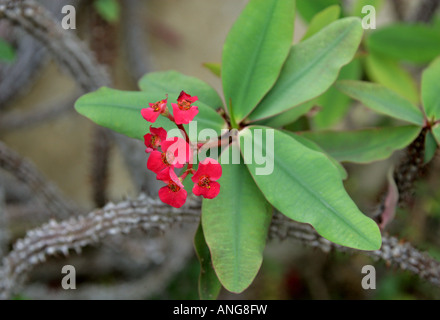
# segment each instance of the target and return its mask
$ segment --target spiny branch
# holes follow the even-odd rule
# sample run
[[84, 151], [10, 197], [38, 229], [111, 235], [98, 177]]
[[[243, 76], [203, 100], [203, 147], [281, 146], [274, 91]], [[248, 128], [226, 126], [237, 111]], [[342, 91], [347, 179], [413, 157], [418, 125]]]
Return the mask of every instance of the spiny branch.
[[[164, 204], [159, 200], [143, 195], [136, 200], [124, 201], [117, 204], [109, 204], [104, 208], [93, 211], [86, 216], [82, 216], [57, 223], [53, 220], [39, 228], [29, 231], [24, 239], [18, 241], [9, 255], [4, 258], [3, 265], [0, 271], [0, 297], [6, 299], [18, 286], [29, 271], [37, 265], [45, 261], [47, 257], [59, 254], [67, 255], [70, 250], [80, 251], [84, 246], [101, 242], [108, 236], [123, 233], [127, 233], [137, 228], [148, 230], [155, 229], [166, 230], [174, 223], [196, 223], [200, 217], [200, 203], [195, 201], [189, 201], [186, 206], [180, 209], [175, 209]], [[269, 234], [271, 239], [291, 239], [298, 240], [309, 246], [320, 248], [325, 251], [334, 250], [352, 253], [362, 253], [413, 273], [437, 286], [440, 286], [440, 263], [426, 254], [419, 251], [409, 244], [392, 237], [384, 236], [382, 249], [370, 252], [351, 249], [334, 244], [318, 235], [311, 226], [295, 222], [278, 213], [274, 215]]]
[[0, 184], [0, 258], [2, 258], [6, 254], [8, 250], [7, 250], [9, 243], [9, 232], [8, 227], [9, 225], [5, 210], [6, 207], [5, 202], [5, 197], [4, 186]]
[[28, 186], [47, 209], [48, 213], [53, 217], [64, 219], [80, 212], [78, 208], [73, 205], [70, 201], [66, 200], [59, 190], [42, 175], [34, 165], [9, 148], [2, 142], [0, 142], [0, 168], [1, 168], [9, 172], [18, 180]]
[[181, 211], [163, 204], [161, 201], [142, 196], [138, 199], [133, 201], [124, 201], [116, 205], [110, 204], [103, 208], [94, 211], [85, 216], [81, 216], [57, 223], [53, 220], [39, 228], [29, 231], [24, 239], [18, 241], [11, 252], [4, 258], [2, 267], [0, 271], [0, 298], [7, 299], [23, 278], [33, 267], [45, 261], [47, 257], [59, 254], [67, 255], [70, 249], [80, 252], [82, 247], [102, 241], [105, 237], [122, 233], [127, 233], [136, 228], [142, 228], [147, 230], [156, 229], [165, 230], [172, 224], [178, 222], [194, 222], [199, 219], [200, 211], [200, 204], [190, 201]]
[[73, 33], [64, 31], [59, 24], [45, 9], [41, 7], [32, 0], [24, 0], [16, 1], [0, 0], [0, 19], [4, 18], [14, 24], [19, 26], [31, 35], [43, 43], [53, 55], [59, 61], [61, 65], [66, 67], [71, 74], [85, 91], [92, 91], [97, 89], [102, 86], [110, 85], [111, 81], [104, 69], [96, 61], [93, 55], [90, 51]]
[[284, 239], [289, 238], [302, 241], [306, 245], [319, 248], [327, 252], [331, 250], [335, 250], [350, 253], [360, 253], [385, 262], [402, 270], [407, 270], [437, 286], [440, 286], [440, 263], [427, 254], [420, 251], [413, 246], [408, 242], [400, 240], [395, 237], [391, 237], [386, 235], [382, 236], [382, 246], [379, 250], [373, 251], [361, 251], [341, 246], [333, 243], [318, 235], [314, 229], [308, 225], [298, 223], [287, 218], [280, 214], [274, 216], [270, 231], [270, 237]]

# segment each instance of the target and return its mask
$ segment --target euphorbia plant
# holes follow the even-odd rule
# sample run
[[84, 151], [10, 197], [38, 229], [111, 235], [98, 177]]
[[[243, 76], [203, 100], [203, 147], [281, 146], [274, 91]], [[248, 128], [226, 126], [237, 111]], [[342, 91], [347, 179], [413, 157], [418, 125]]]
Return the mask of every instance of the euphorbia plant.
[[[201, 258], [203, 271], [200, 280], [201, 298], [214, 298], [220, 287], [217, 278], [224, 287], [233, 292], [241, 292], [251, 284], [261, 265], [268, 229], [274, 209], [297, 221], [311, 224], [322, 236], [338, 244], [362, 250], [375, 250], [381, 247], [381, 236], [377, 224], [361, 212], [345, 191], [342, 181], [346, 173], [336, 160], [323, 152], [317, 145], [305, 138], [278, 128], [305, 114], [314, 106], [308, 102], [327, 91], [337, 78], [341, 68], [352, 60], [356, 53], [363, 34], [360, 18], [345, 18], [332, 23], [305, 40], [292, 46], [295, 9], [295, 0], [251, 0], [231, 29], [224, 45], [221, 69], [225, 105], [215, 90], [203, 81], [174, 71], [149, 73], [139, 81], [140, 92], [132, 92], [103, 88], [80, 98], [76, 104], [77, 111], [99, 124], [136, 139], [144, 140], [150, 154], [149, 165], [167, 185], [162, 193], [161, 199], [180, 207], [184, 194], [170, 200], [169, 193], [184, 190], [182, 179], [161, 160], [168, 146], [161, 142], [162, 152], [156, 150], [167, 132], [177, 125], [184, 134], [174, 136], [174, 143], [187, 143], [195, 151], [208, 150], [210, 156], [220, 149], [220, 157], [215, 161], [201, 160], [196, 171], [184, 169], [183, 176], [193, 173], [194, 193], [203, 197], [201, 224], [196, 236], [196, 250]], [[192, 96], [198, 96], [197, 109], [192, 109]], [[154, 121], [154, 127], [164, 130], [150, 128], [145, 119]], [[207, 137], [205, 129], [210, 129], [216, 135]]]

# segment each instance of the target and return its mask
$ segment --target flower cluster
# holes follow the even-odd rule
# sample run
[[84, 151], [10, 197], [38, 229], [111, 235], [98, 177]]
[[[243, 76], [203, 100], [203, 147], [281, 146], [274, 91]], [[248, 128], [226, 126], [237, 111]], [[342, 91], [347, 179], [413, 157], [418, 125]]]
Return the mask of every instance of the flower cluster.
[[[167, 105], [168, 98], [154, 103], [149, 103], [149, 107], [141, 110], [142, 117], [149, 122], [154, 123], [160, 115], [167, 117], [170, 121], [174, 122], [181, 131], [186, 139], [178, 137], [169, 137], [167, 132], [163, 127], [155, 128], [150, 125], [150, 132], [144, 136], [144, 141], [146, 148], [145, 152], [150, 154], [147, 163], [147, 168], [157, 174], [157, 179], [167, 184], [159, 190], [159, 198], [165, 203], [177, 208], [183, 206], [186, 201], [187, 196], [187, 192], [184, 188], [183, 182], [189, 174], [193, 175], [191, 179], [194, 183], [193, 192], [195, 195], [210, 199], [216, 198], [220, 191], [220, 185], [217, 181], [222, 176], [222, 167], [217, 161], [211, 158], [207, 158], [200, 162], [197, 170], [193, 169], [193, 155], [200, 145], [191, 143], [185, 130], [182, 124], [189, 124], [198, 113], [198, 106], [191, 105], [199, 99], [195, 96], [191, 96], [182, 91], [179, 96], [176, 103], [172, 103], [173, 114], [170, 114]], [[176, 173], [175, 169], [180, 169], [181, 176]]]

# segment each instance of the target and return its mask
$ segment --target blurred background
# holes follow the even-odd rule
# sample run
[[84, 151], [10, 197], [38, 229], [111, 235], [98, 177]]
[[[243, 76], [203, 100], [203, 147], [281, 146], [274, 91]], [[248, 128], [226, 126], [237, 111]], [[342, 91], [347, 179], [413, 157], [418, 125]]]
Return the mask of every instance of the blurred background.
[[[4, 20], [0, 20], [0, 39], [9, 45], [12, 52], [10, 58], [0, 61], [0, 140], [20, 155], [28, 159], [69, 198], [79, 205], [86, 212], [100, 206], [107, 200], [117, 201], [138, 195], [140, 190], [154, 195], [158, 185], [147, 173], [135, 179], [130, 169], [131, 155], [117, 143], [110, 141], [105, 153], [109, 168], [108, 175], [101, 182], [105, 185], [106, 195], [96, 196], [94, 170], [99, 146], [96, 142], [96, 126], [73, 110], [74, 101], [83, 93], [74, 80], [40, 43], [24, 32]], [[39, 0], [40, 4], [46, 8], [60, 21], [64, 17], [60, 9], [67, 4], [75, 5], [77, 29], [68, 31], [76, 34], [91, 48], [100, 63], [105, 65], [116, 89], [137, 90], [137, 80], [148, 71], [174, 70], [202, 79], [221, 92], [221, 80], [202, 65], [221, 62], [222, 45], [230, 28], [248, 0], [83, 0]], [[54, 258], [34, 270], [16, 299], [198, 299], [197, 284], [199, 265], [191, 243], [196, 227], [175, 226], [172, 232], [147, 234], [139, 231], [126, 236], [113, 237], [100, 246], [87, 248], [82, 255]], [[255, 282], [244, 293], [237, 295], [222, 291], [220, 298], [228, 299], [440, 299], [440, 290], [412, 275], [361, 255], [349, 255], [337, 252], [326, 253], [289, 240], [281, 241], [275, 240], [268, 243], [263, 265]], [[415, 200], [410, 209], [400, 210], [389, 231], [393, 235], [403, 238], [439, 257], [440, 197], [440, 170], [438, 156], [428, 177], [417, 184]], [[44, 208], [33, 195], [6, 171], [0, 171], [2, 208], [8, 223], [8, 247], [28, 230], [48, 221]], [[346, 165], [349, 175], [346, 185], [348, 192], [365, 213], [373, 212], [386, 182], [386, 175], [391, 165], [399, 160], [401, 153], [396, 153], [390, 160], [364, 165]], [[438, 24], [438, 1], [412, 0], [371, 1], [378, 5], [377, 28], [398, 22], [405, 23]], [[308, 119], [301, 119], [294, 125], [301, 129], [318, 129], [322, 128], [349, 129], [382, 124], [384, 120], [350, 101], [346, 112], [337, 121], [321, 126]], [[65, 264], [75, 265], [77, 272], [77, 290], [65, 291], [59, 288], [61, 266]], [[361, 268], [372, 263], [377, 269], [377, 289], [366, 291], [361, 288]], [[306, 30], [311, 15], [304, 9], [296, 21], [294, 42], [299, 41]], [[407, 63], [401, 66], [418, 87], [422, 65]], [[349, 15], [356, 1], [342, 1], [344, 15]], [[139, 148], [141, 164], [147, 160], [142, 143], [130, 142]], [[361, 78], [376, 81], [366, 70], [361, 69]], [[324, 7], [340, 1], [323, 1]]]

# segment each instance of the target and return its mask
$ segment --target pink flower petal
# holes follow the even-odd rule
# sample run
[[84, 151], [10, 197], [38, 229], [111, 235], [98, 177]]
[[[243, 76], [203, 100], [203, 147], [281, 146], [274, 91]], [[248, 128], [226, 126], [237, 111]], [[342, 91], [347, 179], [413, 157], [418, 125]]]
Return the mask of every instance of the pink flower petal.
[[147, 168], [157, 174], [167, 167], [167, 166], [162, 160], [162, 153], [158, 151], [152, 151], [150, 155], [147, 162]]
[[177, 104], [172, 104], [173, 109], [173, 113], [176, 124], [189, 124], [199, 112], [197, 106], [193, 106], [188, 109], [188, 110], [181, 110]]
[[197, 184], [194, 185], [193, 189], [193, 193], [197, 196], [203, 196], [204, 198], [211, 199], [215, 198], [219, 193], [220, 191], [220, 185], [218, 182], [212, 181], [209, 183], [209, 187], [202, 187]]
[[166, 187], [162, 187], [159, 191], [159, 197], [161, 201], [171, 206], [178, 208], [182, 207], [185, 204], [187, 196], [187, 192], [185, 189], [181, 188], [179, 191], [175, 192], [168, 186], [164, 186]]
[[151, 126], [150, 125], [150, 130], [151, 134], [156, 135], [158, 138], [159, 136], [160, 141], [165, 141], [167, 138], [167, 132], [164, 128], [160, 127], [159, 128], [155, 128]]
[[169, 152], [174, 155], [174, 159], [166, 159], [172, 162], [169, 163], [173, 165], [177, 168], [183, 167], [186, 163], [190, 162], [192, 158], [192, 151], [190, 147], [187, 142], [183, 139], [178, 137], [174, 137], [172, 138], [168, 138], [166, 141], [162, 142], [162, 150], [167, 153]]
[[215, 181], [219, 179], [221, 177], [222, 173], [222, 168], [220, 164], [215, 159], [209, 158], [207, 158], [203, 160], [203, 161], [199, 163], [198, 169], [191, 179], [194, 183], [198, 183], [201, 176], [208, 176], [211, 181]]
[[149, 153], [155, 150], [156, 149], [152, 148], [151, 143], [152, 138], [152, 134], [148, 133], [149, 134], [144, 135], [144, 143], [146, 147], [146, 153]]
[[183, 91], [182, 90], [177, 100], [179, 102], [181, 102], [185, 100], [190, 101], [188, 102], [192, 103], [198, 100], [198, 98], [197, 96], [193, 96], [189, 95]]
[[160, 114], [160, 112], [156, 112], [151, 108], [143, 108], [141, 111], [141, 113], [144, 119], [149, 122], [154, 123], [157, 119]]

